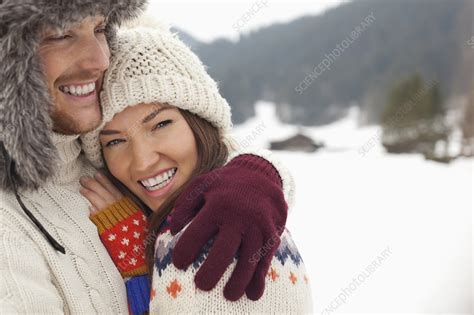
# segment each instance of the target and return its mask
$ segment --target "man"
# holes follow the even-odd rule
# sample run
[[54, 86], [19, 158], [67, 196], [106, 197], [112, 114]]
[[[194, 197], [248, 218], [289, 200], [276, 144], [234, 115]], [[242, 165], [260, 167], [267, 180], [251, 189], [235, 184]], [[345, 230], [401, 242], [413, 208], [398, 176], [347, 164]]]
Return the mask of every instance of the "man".
[[[118, 314], [128, 313], [123, 281], [100, 241], [96, 228], [89, 220], [89, 205], [79, 192], [79, 177], [92, 174], [96, 171], [81, 153], [79, 135], [97, 127], [101, 120], [99, 97], [103, 75], [109, 64], [110, 51], [109, 42], [117, 25], [138, 15], [144, 9], [144, 0], [81, 0], [0, 0], [0, 252], [0, 268], [1, 274], [0, 309], [2, 313], [95, 313]], [[264, 216], [266, 224], [258, 227], [262, 232], [264, 241], [272, 240], [275, 234], [280, 235], [286, 220], [287, 205], [282, 197], [281, 185], [283, 185], [287, 199], [291, 199], [291, 180], [280, 166], [281, 182], [278, 172], [265, 159], [249, 154], [235, 158], [234, 167], [225, 169], [229, 176], [238, 169], [252, 174], [249, 179], [268, 185], [279, 182], [269, 197], [257, 192], [245, 191], [245, 197], [251, 200], [266, 198], [272, 201], [266, 209], [253, 209], [250, 201], [248, 209], [233, 209], [225, 204], [225, 199], [238, 198], [246, 183], [203, 183], [207, 185], [226, 184], [234, 194], [214, 197], [220, 200], [206, 200], [206, 205], [219, 204], [223, 206], [209, 212], [239, 211], [243, 217]], [[255, 265], [253, 275], [236, 275], [233, 296], [245, 294], [255, 300], [263, 294], [263, 284], [270, 261], [278, 244], [274, 245]], [[206, 267], [210, 279], [218, 279], [236, 252], [223, 244], [225, 248], [215, 248], [208, 258], [215, 268]], [[182, 267], [192, 263], [185, 258], [196, 256], [192, 253], [181, 257], [173, 257], [173, 262]], [[217, 227], [205, 227], [196, 238], [203, 238]], [[181, 221], [174, 223], [183, 226], [191, 219], [184, 214], [178, 215]], [[244, 231], [237, 231], [235, 245], [246, 237]], [[226, 222], [224, 214], [219, 234], [233, 222]], [[209, 282], [204, 286], [197, 282], [198, 289], [210, 290]], [[243, 263], [250, 263], [251, 252], [247, 257], [239, 257]]]

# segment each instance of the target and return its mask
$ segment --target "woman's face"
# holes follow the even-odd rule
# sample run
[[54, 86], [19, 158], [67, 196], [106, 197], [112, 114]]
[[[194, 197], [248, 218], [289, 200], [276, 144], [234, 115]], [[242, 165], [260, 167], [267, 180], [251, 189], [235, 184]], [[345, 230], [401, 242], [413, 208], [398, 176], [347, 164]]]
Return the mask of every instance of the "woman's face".
[[104, 157], [110, 172], [155, 212], [168, 196], [187, 182], [196, 166], [198, 157], [195, 137], [187, 122], [176, 107], [158, 104], [140, 104], [127, 108], [114, 116], [113, 120], [106, 124], [104, 128], [100, 133], [100, 141], [102, 146]]

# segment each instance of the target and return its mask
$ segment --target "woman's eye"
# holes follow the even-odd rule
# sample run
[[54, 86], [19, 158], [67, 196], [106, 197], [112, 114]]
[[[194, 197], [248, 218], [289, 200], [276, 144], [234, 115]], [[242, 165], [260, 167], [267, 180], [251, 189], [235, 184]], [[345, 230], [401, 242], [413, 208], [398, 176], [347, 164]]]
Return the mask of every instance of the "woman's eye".
[[124, 141], [125, 140], [119, 139], [116, 139], [112, 140], [106, 143], [105, 145], [106, 147], [110, 147], [118, 144]]
[[155, 125], [153, 129], [152, 130], [160, 129], [166, 126], [171, 123], [172, 123], [172, 120], [164, 120], [166, 121], [162, 121]]

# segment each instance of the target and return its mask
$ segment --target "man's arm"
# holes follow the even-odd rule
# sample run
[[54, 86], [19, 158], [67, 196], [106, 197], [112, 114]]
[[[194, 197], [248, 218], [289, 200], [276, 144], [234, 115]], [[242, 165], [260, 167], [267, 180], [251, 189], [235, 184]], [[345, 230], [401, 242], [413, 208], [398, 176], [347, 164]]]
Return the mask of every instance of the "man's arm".
[[[288, 207], [287, 202], [292, 202], [294, 187], [291, 175], [281, 164], [276, 167], [270, 153], [264, 157], [251, 151], [231, 155], [232, 160], [223, 167], [192, 179], [176, 202], [170, 226], [172, 234], [176, 234], [189, 223], [193, 221], [181, 237], [173, 251], [173, 262], [176, 267], [184, 270], [195, 260], [204, 245], [211, 239], [215, 240], [205, 262], [196, 275], [195, 282], [198, 288], [205, 291], [212, 290], [239, 251], [238, 263], [224, 290], [224, 296], [229, 300], [237, 300], [245, 293], [249, 299], [257, 300], [263, 295], [266, 276], [273, 256], [278, 246], [281, 234], [285, 227]], [[268, 160], [269, 155], [273, 161]]]
[[294, 205], [295, 192], [296, 188], [293, 176], [287, 167], [274, 153], [269, 150], [265, 149], [260, 149], [250, 148], [248, 149], [241, 149], [237, 150], [230, 154], [229, 160], [232, 160], [239, 156], [248, 154], [258, 156], [266, 160], [271, 163], [274, 168], [278, 173], [281, 180], [281, 184], [284, 195], [288, 208], [290, 214]]
[[34, 243], [28, 241], [20, 237], [21, 231], [14, 231], [0, 223], [0, 312], [4, 314], [60, 314], [64, 313], [63, 306], [63, 301], [56, 287], [54, 286], [50, 271], [46, 262]]

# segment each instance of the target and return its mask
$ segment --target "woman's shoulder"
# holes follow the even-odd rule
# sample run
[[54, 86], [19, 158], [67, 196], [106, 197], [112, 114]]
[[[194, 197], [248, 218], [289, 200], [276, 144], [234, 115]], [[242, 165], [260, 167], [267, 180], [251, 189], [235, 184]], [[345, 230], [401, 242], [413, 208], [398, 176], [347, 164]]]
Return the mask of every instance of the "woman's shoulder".
[[303, 263], [303, 260], [298, 249], [296, 244], [293, 239], [289, 230], [285, 228], [285, 229], [280, 238], [280, 243], [278, 248], [275, 253], [274, 258], [278, 260], [283, 266], [290, 260], [294, 265], [298, 266]]

